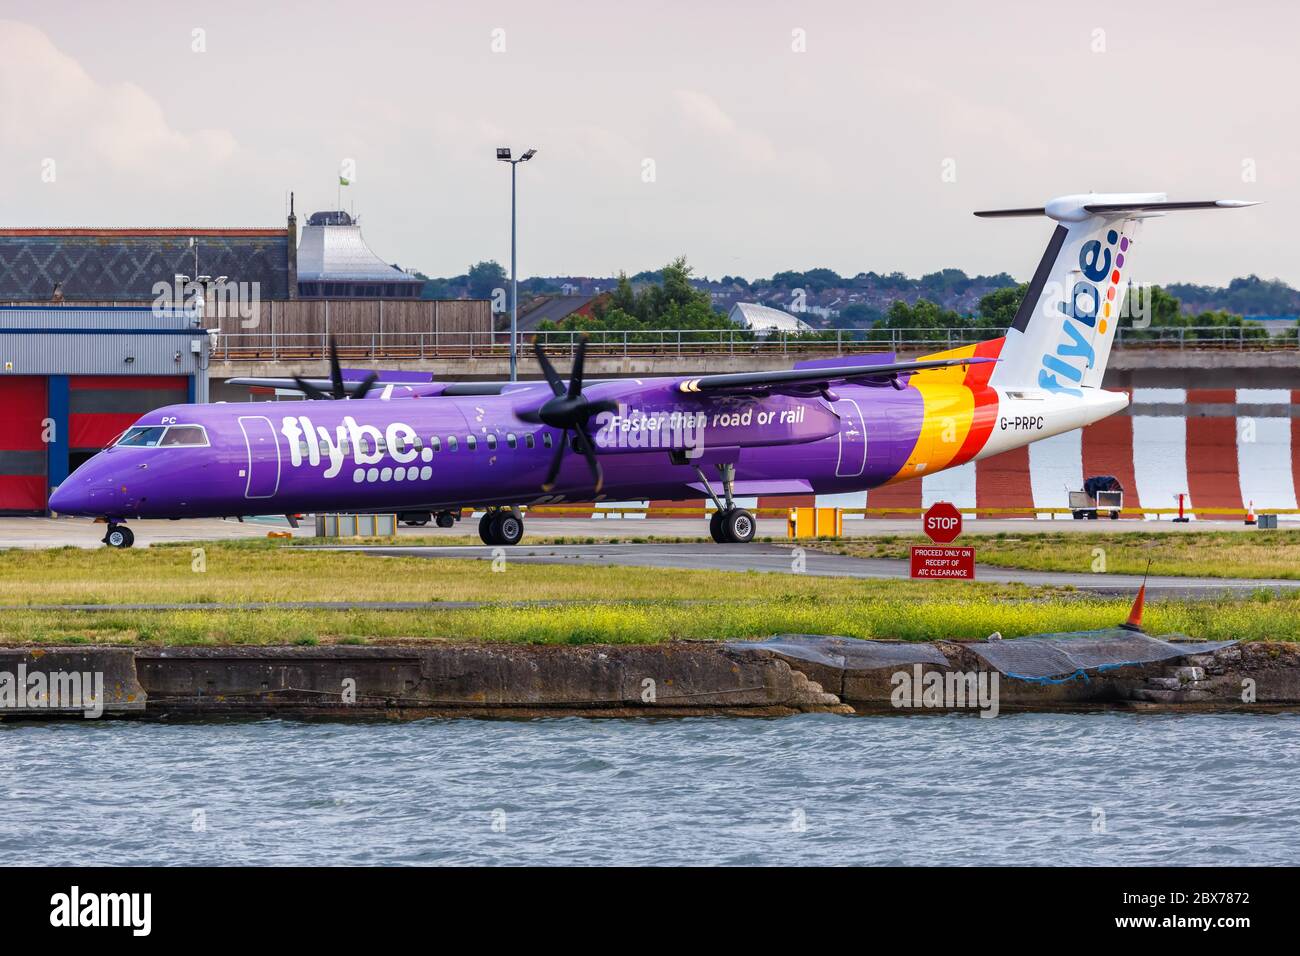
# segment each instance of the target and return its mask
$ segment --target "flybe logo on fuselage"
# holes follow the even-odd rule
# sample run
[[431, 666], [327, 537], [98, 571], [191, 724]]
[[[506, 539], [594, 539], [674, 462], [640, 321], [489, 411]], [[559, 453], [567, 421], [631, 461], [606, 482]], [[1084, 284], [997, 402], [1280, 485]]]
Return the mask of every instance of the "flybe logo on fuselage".
[[1079, 277], [1057, 308], [1065, 317], [1062, 326], [1063, 337], [1053, 351], [1043, 354], [1038, 379], [1039, 386], [1047, 391], [1082, 396], [1079, 386], [1086, 371], [1094, 366], [1095, 352], [1092, 343], [1096, 334], [1106, 334], [1112, 315], [1117, 315], [1120, 304], [1116, 299], [1129, 240], [1113, 228], [1105, 234], [1105, 244], [1095, 239], [1083, 243], [1079, 252]]
[[290, 453], [289, 462], [292, 467], [327, 465], [322, 477], [332, 478], [339, 474], [349, 457], [359, 466], [376, 465], [388, 456], [402, 465], [420, 458], [427, 462], [432, 458], [432, 450], [417, 441], [417, 433], [410, 425], [400, 422], [389, 423], [384, 430], [372, 425], [358, 424], [352, 416], [344, 416], [343, 421], [332, 430], [324, 426], [315, 426], [307, 415], [283, 416], [280, 431], [287, 441]]

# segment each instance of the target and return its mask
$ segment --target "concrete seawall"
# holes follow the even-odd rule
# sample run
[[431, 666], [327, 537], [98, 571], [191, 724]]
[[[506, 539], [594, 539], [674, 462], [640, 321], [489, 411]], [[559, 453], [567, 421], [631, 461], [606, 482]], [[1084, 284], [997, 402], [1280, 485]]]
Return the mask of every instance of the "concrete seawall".
[[560, 714], [622, 716], [631, 714], [677, 716], [718, 713], [775, 716], [804, 712], [845, 710], [839, 701], [775, 655], [755, 655], [706, 644], [600, 646], [465, 645], [391, 646], [168, 648], [139, 651], [134, 663], [148, 697], [147, 712], [190, 715], [283, 713], [338, 716], [392, 715], [531, 716]]
[[[254, 716], [398, 717], [673, 716], [715, 715], [778, 716], [811, 712], [917, 712], [898, 709], [894, 696], [901, 670], [940, 675], [989, 671], [976, 643], [942, 642], [918, 646], [918, 662], [905, 666], [834, 666], [800, 659], [760, 647], [677, 641], [660, 645], [543, 646], [478, 644], [417, 646], [62, 648], [0, 649], [0, 719], [80, 716], [92, 708], [83, 700], [52, 700], [50, 695], [69, 674], [102, 675], [102, 712], [107, 715], [163, 717]], [[1003, 677], [998, 688], [1000, 710], [1039, 710], [1110, 707], [1137, 708], [1287, 709], [1300, 707], [1300, 646], [1281, 643], [1249, 643], [1153, 663], [1118, 667], [1075, 680], [1038, 682]], [[13, 695], [21, 677], [28, 691], [19, 703]]]

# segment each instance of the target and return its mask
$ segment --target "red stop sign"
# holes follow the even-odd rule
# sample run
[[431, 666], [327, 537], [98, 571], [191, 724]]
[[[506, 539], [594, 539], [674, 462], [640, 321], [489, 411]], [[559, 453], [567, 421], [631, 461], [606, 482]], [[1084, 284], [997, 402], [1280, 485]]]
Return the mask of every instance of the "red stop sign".
[[937, 502], [925, 512], [923, 519], [923, 531], [933, 542], [946, 544], [953, 541], [962, 532], [962, 516], [955, 506], [947, 502]]

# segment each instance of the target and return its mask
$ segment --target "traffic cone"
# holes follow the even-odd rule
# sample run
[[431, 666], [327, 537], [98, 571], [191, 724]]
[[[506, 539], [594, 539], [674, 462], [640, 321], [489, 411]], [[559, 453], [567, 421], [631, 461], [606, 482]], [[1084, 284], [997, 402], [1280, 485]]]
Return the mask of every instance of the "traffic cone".
[[1245, 525], [1252, 526], [1257, 524], [1257, 519], [1253, 509], [1253, 500], [1249, 502], [1249, 503], [1245, 519]]
[[1143, 582], [1139, 589], [1126, 622], [1119, 627], [1123, 629], [1142, 633], [1142, 619], [1144, 608], [1145, 590], [1151, 562], [1149, 561]]

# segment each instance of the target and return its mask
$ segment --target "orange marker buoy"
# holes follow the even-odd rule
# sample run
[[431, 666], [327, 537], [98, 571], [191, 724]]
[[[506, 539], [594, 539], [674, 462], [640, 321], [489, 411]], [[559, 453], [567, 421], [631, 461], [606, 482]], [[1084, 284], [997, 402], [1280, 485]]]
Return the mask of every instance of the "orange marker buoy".
[[1257, 519], [1253, 509], [1253, 500], [1251, 500], [1248, 505], [1245, 521], [1244, 523], [1249, 526], [1257, 524]]

